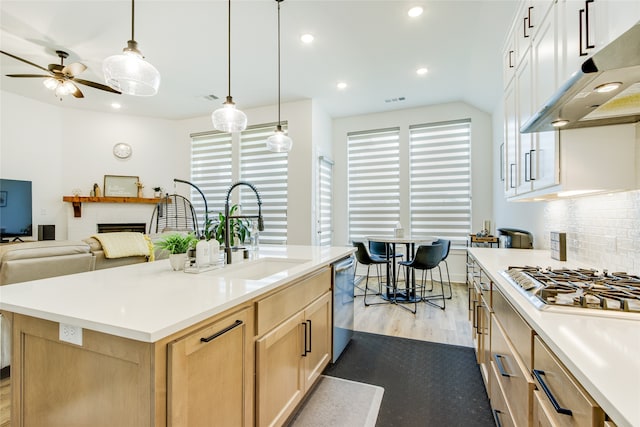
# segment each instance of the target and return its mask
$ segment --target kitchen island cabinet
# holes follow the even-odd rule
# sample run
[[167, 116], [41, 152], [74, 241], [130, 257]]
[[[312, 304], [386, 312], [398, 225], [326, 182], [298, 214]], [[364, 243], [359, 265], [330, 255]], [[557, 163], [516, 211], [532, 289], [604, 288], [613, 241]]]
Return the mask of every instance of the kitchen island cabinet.
[[[496, 383], [513, 381], [506, 377], [503, 382], [498, 364], [493, 356], [489, 396], [494, 396], [491, 403], [495, 416], [507, 424], [523, 425], [565, 425], [570, 426], [595, 425], [640, 426], [638, 375], [640, 368], [640, 318], [637, 313], [589, 314], [582, 312], [570, 312], [539, 309], [499, 273], [513, 265], [539, 265], [552, 268], [590, 268], [583, 263], [553, 260], [548, 251], [539, 250], [467, 248], [471, 265], [485, 273], [491, 283], [494, 325], [490, 330], [492, 356], [500, 354], [499, 360], [506, 375], [518, 373], [526, 384], [522, 391], [515, 394], [506, 387], [498, 389]], [[547, 387], [561, 406], [575, 411], [574, 415], [558, 414], [541, 384], [546, 380]], [[549, 371], [549, 378], [542, 377], [542, 382], [537, 379], [534, 371]], [[505, 364], [505, 355], [512, 360]], [[523, 394], [526, 403], [521, 402]]]
[[[0, 298], [0, 310], [13, 317], [12, 426], [48, 425], [153, 426], [211, 425], [214, 420], [225, 425], [256, 425], [255, 408], [262, 405], [255, 392], [255, 357], [256, 339], [270, 331], [260, 329], [260, 324], [274, 331], [284, 325], [282, 316], [293, 318], [300, 315], [300, 322], [310, 326], [308, 335], [298, 333], [294, 345], [297, 350], [306, 349], [309, 357], [297, 374], [303, 386], [300, 400], [328, 362], [331, 348], [331, 263], [351, 254], [355, 248], [289, 246], [269, 248], [265, 245], [256, 259], [199, 274], [172, 271], [167, 260], [4, 286]], [[277, 298], [286, 288], [293, 297], [288, 302]], [[263, 307], [265, 301], [274, 302], [270, 317]], [[291, 372], [287, 371], [279, 379], [286, 381]], [[260, 373], [269, 373], [269, 366]]]

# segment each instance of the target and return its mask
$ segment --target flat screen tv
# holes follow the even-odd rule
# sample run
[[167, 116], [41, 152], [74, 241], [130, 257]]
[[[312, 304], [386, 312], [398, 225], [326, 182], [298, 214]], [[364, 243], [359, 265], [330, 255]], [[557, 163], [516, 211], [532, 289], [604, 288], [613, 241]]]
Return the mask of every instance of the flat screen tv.
[[4, 179], [0, 179], [0, 242], [8, 242], [7, 238], [12, 238], [18, 241], [20, 237], [28, 236], [32, 236], [32, 181], [27, 181]]

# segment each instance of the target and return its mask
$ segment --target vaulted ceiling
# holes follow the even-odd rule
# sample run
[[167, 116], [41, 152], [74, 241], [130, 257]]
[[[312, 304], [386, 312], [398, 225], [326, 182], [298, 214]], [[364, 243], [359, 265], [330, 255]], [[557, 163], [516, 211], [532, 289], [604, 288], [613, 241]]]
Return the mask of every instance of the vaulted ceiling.
[[[463, 101], [489, 112], [493, 111], [502, 94], [501, 53], [504, 39], [517, 4], [516, 0], [439, 0], [407, 1], [285, 0], [281, 5], [282, 73], [282, 102], [313, 98], [333, 117], [339, 117], [457, 101]], [[158, 95], [145, 98], [111, 94], [83, 86], [84, 100], [67, 96], [61, 101], [42, 85], [40, 79], [21, 79], [5, 77], [10, 73], [38, 73], [37, 69], [4, 55], [0, 58], [2, 90], [64, 107], [111, 111], [110, 103], [117, 101], [122, 105], [121, 113], [172, 119], [188, 118], [207, 114], [220, 106], [227, 94], [227, 1], [198, 1], [139, 0], [135, 4], [135, 39], [146, 59], [160, 71], [162, 79]], [[45, 67], [50, 63], [58, 63], [55, 50], [65, 50], [71, 55], [64, 63], [83, 62], [88, 68], [80, 78], [103, 83], [102, 60], [121, 51], [131, 37], [131, 2], [115, 0], [99, 1], [16, 1], [4, 0], [0, 3], [1, 49]], [[277, 103], [277, 3], [273, 0], [234, 0], [231, 4], [231, 93], [239, 108], [244, 109]], [[417, 5], [424, 7], [424, 13], [415, 19], [407, 16], [408, 8]], [[299, 40], [303, 33], [313, 33], [315, 41], [307, 45]], [[420, 77], [414, 70], [426, 66], [428, 73]], [[347, 83], [347, 89], [338, 90], [335, 85], [341, 80]], [[207, 99], [209, 95], [218, 96], [218, 100]]]

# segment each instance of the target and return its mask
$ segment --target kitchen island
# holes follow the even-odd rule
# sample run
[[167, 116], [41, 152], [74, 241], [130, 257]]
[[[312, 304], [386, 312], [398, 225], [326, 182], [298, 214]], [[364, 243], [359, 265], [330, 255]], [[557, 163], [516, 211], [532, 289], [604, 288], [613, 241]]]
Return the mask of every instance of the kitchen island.
[[[13, 318], [12, 387], [12, 425], [211, 425], [213, 416], [218, 423], [240, 425], [282, 423], [312, 385], [328, 362], [331, 351], [331, 264], [353, 252], [351, 247], [265, 246], [250, 260], [197, 274], [172, 271], [168, 260], [133, 265], [4, 286], [0, 296], [0, 309]], [[290, 398], [285, 402], [261, 401], [259, 397], [274, 394]], [[276, 385], [274, 380], [281, 371], [292, 378], [282, 377]], [[293, 363], [300, 371], [291, 375]], [[294, 325], [285, 331], [280, 329], [290, 323]]]
[[[604, 313], [591, 310], [587, 312], [570, 308], [562, 312], [537, 308], [499, 272], [513, 266], [536, 266], [558, 268], [588, 268], [585, 264], [572, 261], [561, 262], [552, 259], [548, 251], [536, 250], [469, 248], [468, 253], [487, 276], [493, 289], [499, 291], [533, 332], [527, 345], [529, 349], [536, 349], [538, 337], [550, 350], [594, 401], [617, 426], [640, 426], [640, 313]], [[533, 359], [533, 365], [537, 364], [537, 352], [518, 348], [525, 360]], [[487, 362], [498, 371], [503, 371], [501, 355], [496, 358], [488, 358]], [[494, 294], [493, 299], [494, 309], [498, 300]], [[491, 382], [491, 394], [495, 392], [495, 386]], [[527, 366], [530, 376], [533, 366]], [[491, 346], [496, 342], [492, 338]], [[491, 353], [496, 353], [492, 347]]]

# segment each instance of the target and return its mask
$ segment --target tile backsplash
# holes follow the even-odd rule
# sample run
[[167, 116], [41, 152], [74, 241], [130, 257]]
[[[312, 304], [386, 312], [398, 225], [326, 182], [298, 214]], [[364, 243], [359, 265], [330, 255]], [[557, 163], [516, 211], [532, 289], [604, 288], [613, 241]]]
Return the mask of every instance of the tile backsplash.
[[575, 261], [582, 262], [599, 269], [605, 268], [611, 271], [624, 271], [634, 274], [640, 274], [640, 190], [606, 195], [548, 202], [544, 209], [545, 247], [549, 249], [550, 231], [567, 232], [567, 261]]

